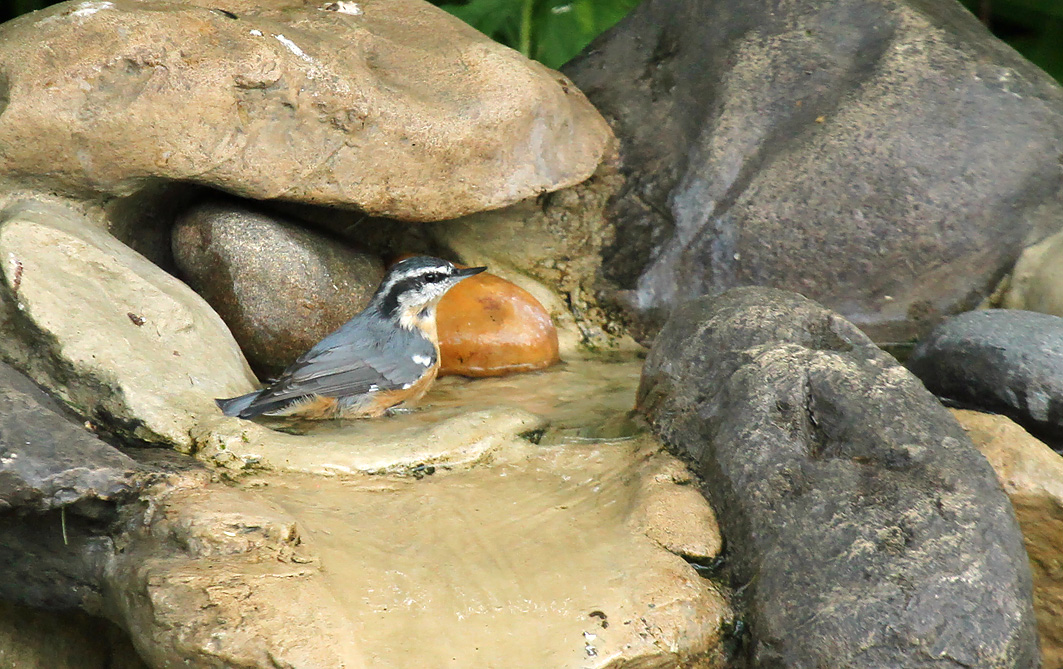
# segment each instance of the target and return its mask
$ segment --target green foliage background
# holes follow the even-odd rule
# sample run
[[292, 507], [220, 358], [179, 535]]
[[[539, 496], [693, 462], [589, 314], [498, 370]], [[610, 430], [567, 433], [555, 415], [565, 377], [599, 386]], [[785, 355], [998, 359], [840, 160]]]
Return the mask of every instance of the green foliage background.
[[639, 0], [468, 0], [460, 3], [434, 2], [439, 6], [491, 37], [552, 68], [558, 68], [577, 54], [594, 38], [615, 24], [637, 5]]
[[[594, 37], [612, 26], [638, 4], [638, 0], [432, 0], [436, 4], [490, 36], [551, 67], [559, 67], [581, 51]], [[995, 33], [1058, 80], [1063, 82], [1063, 0], [960, 0], [974, 13], [985, 21]], [[53, 4], [56, 0], [0, 0], [0, 21]]]

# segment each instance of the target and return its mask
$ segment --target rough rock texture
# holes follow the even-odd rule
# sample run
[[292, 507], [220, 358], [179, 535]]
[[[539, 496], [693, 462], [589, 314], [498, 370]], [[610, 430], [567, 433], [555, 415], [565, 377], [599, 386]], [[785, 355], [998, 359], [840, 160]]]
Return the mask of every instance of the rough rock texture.
[[188, 458], [164, 453], [140, 453], [157, 478], [136, 503], [123, 506], [118, 521], [103, 524], [67, 513], [65, 535], [58, 532], [58, 514], [29, 518], [0, 517], [0, 555], [9, 576], [0, 583], [0, 599], [37, 607], [76, 608], [112, 619], [128, 632], [140, 654], [152, 668], [177, 666], [270, 668], [281, 666], [352, 668], [363, 666], [348, 620], [322, 580], [320, 567], [289, 516], [255, 497], [210, 481], [210, 474]]
[[92, 513], [100, 502], [113, 502], [132, 496], [144, 482], [144, 473], [134, 461], [95, 437], [81, 424], [76, 422], [28, 379], [7, 365], [0, 362], [0, 511], [41, 512], [74, 506], [84, 513]]
[[[677, 460], [659, 460], [651, 476], [645, 476], [641, 481], [637, 510], [631, 519], [634, 525], [664, 549], [688, 559], [704, 563], [719, 557], [722, 547], [722, 539], [715, 513], [697, 487], [689, 469]], [[676, 509], [683, 509], [683, 514], [677, 514]]]
[[494, 211], [483, 212], [427, 226], [429, 234], [448, 254], [470, 265], [486, 265], [494, 273], [529, 291], [547, 310], [558, 329], [561, 356], [566, 358], [579, 351], [617, 347], [640, 348], [633, 342], [622, 340], [623, 327], [598, 306], [595, 294], [603, 246], [610, 242], [614, 233], [604, 219], [607, 203], [623, 184], [612, 154], [590, 179], [573, 187]]
[[637, 403], [664, 440], [695, 463], [732, 553], [729, 561], [746, 588], [752, 660], [757, 667], [863, 666], [888, 667], [1036, 667], [1038, 655], [1029, 566], [1013, 511], [991, 469], [949, 414], [921, 384], [847, 321], [805, 298], [773, 289], [744, 288], [689, 303], [671, 317], [647, 357]]
[[173, 231], [173, 256], [182, 276], [221, 315], [252, 365], [267, 376], [276, 375], [308, 349], [364, 308], [384, 274], [380, 260], [332, 238], [301, 228], [274, 215], [265, 214], [233, 202], [201, 204], [180, 217]]
[[1021, 310], [981, 310], [961, 314], [942, 323], [914, 349], [906, 364], [932, 392], [968, 407], [1006, 414], [1028, 427], [1053, 438], [1063, 437], [1063, 318]]
[[68, 209], [36, 203], [19, 203], [0, 211], [0, 333], [0, 355], [87, 417], [91, 417], [132, 438], [190, 448], [199, 415], [216, 415], [213, 397], [228, 397], [254, 389], [256, 381], [225, 324], [190, 288]]
[[548, 312], [533, 295], [511, 282], [489, 273], [481, 273], [459, 283], [444, 296], [437, 309], [437, 327], [440, 343], [441, 375], [458, 374], [475, 377], [495, 376], [543, 369], [560, 361], [557, 331]]
[[770, 0], [647, 0], [564, 68], [611, 123], [620, 141], [626, 183], [609, 216], [616, 233], [601, 257], [601, 271], [612, 285], [604, 294], [619, 303], [648, 339], [674, 306], [689, 298], [750, 284], [792, 289], [835, 309], [880, 341], [902, 341], [927, 331], [939, 316], [978, 304], [1026, 245], [1055, 230], [1063, 214], [1063, 175], [1057, 167], [1063, 148], [1063, 91], [1048, 76], [993, 37], [959, 3], [918, 0]]
[[[110, 619], [127, 631], [138, 651], [150, 667], [328, 668], [437, 666], [616, 667], [724, 666], [723, 636], [733, 617], [724, 593], [648, 532], [641, 522], [650, 517], [674, 545], [688, 547], [687, 557], [718, 549], [720, 541], [714, 526], [689, 524], [688, 517], [705, 518], [706, 503], [683, 480], [683, 466], [651, 440], [541, 447], [530, 444], [523, 456], [460, 472], [435, 472], [434, 476], [325, 477], [262, 475], [241, 490], [212, 480], [210, 472], [187, 457], [156, 449], [131, 451], [155, 480], [107, 522], [76, 514], [0, 515], [0, 561], [5, 567], [0, 599], [28, 606], [80, 610]], [[0, 648], [0, 654], [21, 652], [28, 643]], [[664, 496], [673, 500], [665, 513], [656, 502]], [[4, 609], [0, 606], [0, 640], [5, 639]]]
[[1063, 570], [1059, 567], [1063, 554], [1063, 458], [1006, 417], [954, 409], [953, 414], [964, 428], [975, 445], [989, 461], [1010, 498], [1023, 533], [1033, 575], [1034, 603], [1039, 629], [1043, 669], [1063, 669]]
[[80, 612], [51, 613], [0, 602], [0, 666], [12, 669], [147, 669], [128, 639], [113, 625], [101, 619], [90, 617]]
[[304, 3], [300, 0], [232, 0], [169, 2], [151, 0], [65, 2], [0, 26], [0, 173], [28, 187], [74, 194], [127, 195], [156, 180], [192, 182], [249, 197], [357, 207], [367, 212], [409, 220], [438, 220], [505, 205], [582, 181], [593, 172], [612, 138], [608, 126], [568, 78], [518, 55], [422, 0], [370, 0]]
[[248, 421], [223, 417], [213, 398], [236, 396], [258, 386], [229, 330], [208, 304], [188, 287], [66, 208], [25, 202], [0, 211], [0, 308], [0, 355], [83, 415], [126, 437], [172, 446], [219, 466], [237, 469], [268, 467], [325, 473], [403, 469], [426, 461], [453, 464], [473, 462], [504, 445], [522, 440], [516, 435], [542, 427], [542, 418], [517, 408], [485, 407], [404, 425], [385, 422], [368, 433], [361, 424], [347, 424], [347, 433], [308, 436], [287, 434]]
[[1063, 232], [1059, 232], [1039, 243], [1024, 250], [1011, 275], [1007, 291], [1003, 297], [1002, 306], [1009, 309], [1029, 310], [1063, 317]]

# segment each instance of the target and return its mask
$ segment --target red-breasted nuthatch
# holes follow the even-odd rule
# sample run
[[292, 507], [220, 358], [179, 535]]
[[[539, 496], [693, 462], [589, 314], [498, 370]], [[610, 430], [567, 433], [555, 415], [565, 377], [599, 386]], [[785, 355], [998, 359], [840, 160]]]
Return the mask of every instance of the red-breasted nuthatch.
[[364, 310], [302, 355], [265, 389], [234, 398], [215, 400], [225, 415], [249, 419], [261, 415], [311, 418], [354, 417], [376, 417], [393, 407], [420, 399], [434, 381], [439, 367], [439, 346], [436, 325], [436, 306], [446, 292], [463, 279], [483, 271], [485, 267], [460, 269], [445, 260], [424, 255], [401, 261], [392, 267]]

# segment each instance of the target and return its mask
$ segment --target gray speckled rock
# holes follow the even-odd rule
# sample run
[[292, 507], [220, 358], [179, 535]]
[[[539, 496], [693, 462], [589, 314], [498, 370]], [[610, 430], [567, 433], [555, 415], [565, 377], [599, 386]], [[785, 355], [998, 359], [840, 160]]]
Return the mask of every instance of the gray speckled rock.
[[646, 360], [637, 405], [665, 441], [695, 462], [730, 547], [730, 564], [746, 589], [753, 667], [1037, 667], [1038, 655], [1029, 566], [1013, 511], [992, 470], [948, 412], [915, 378], [843, 318], [800, 296], [771, 289], [745, 288], [690, 302], [671, 317]]
[[966, 406], [1005, 414], [1033, 430], [1057, 438], [1063, 437], [1063, 318], [1027, 311], [1002, 309], [973, 311], [953, 317], [940, 325], [915, 348], [907, 362], [909, 369], [918, 376], [931, 391]]
[[278, 374], [301, 354], [364, 308], [383, 275], [383, 264], [378, 258], [359, 252], [343, 241], [298, 227], [279, 216], [261, 212], [232, 200], [198, 205], [180, 217], [172, 232], [174, 258], [184, 278], [223, 317], [253, 367], [268, 374]]
[[1063, 175], [1057, 162], [1063, 150], [1063, 88], [990, 34], [954, 0], [647, 0], [564, 69], [611, 123], [620, 141], [626, 184], [608, 215], [616, 237], [602, 252], [602, 273], [612, 285], [604, 289], [649, 339], [673, 307], [688, 299], [742, 285], [766, 285], [797, 291], [834, 309], [880, 341], [903, 341], [926, 332], [944, 315], [973, 307], [984, 298], [1026, 245], [1046, 235], [1063, 217]]
[[87, 513], [95, 502], [113, 502], [133, 496], [145, 481], [145, 473], [134, 461], [95, 437], [80, 424], [75, 422], [31, 381], [7, 365], [0, 362], [0, 512], [16, 509], [22, 512], [41, 512], [72, 506], [80, 507]]

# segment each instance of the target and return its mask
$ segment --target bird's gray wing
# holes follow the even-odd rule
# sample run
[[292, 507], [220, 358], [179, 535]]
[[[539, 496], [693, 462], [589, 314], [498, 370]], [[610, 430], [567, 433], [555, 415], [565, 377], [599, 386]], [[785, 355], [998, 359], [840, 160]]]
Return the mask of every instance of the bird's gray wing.
[[435, 360], [434, 347], [417, 334], [392, 327], [378, 332], [365, 332], [364, 338], [357, 340], [330, 341], [326, 346], [316, 346], [285, 370], [275, 383], [265, 390], [254, 402], [255, 406], [282, 403], [311, 395], [334, 397], [358, 395], [374, 391], [385, 391], [398, 389], [422, 376], [427, 369], [424, 360]]

